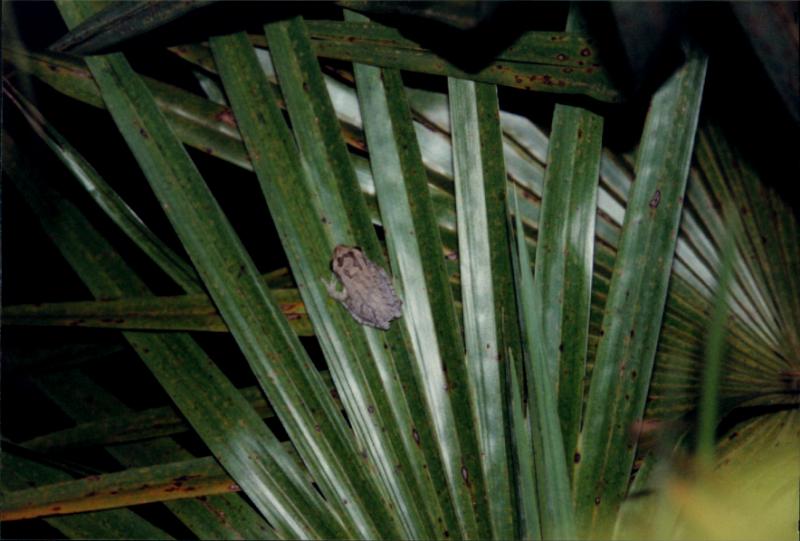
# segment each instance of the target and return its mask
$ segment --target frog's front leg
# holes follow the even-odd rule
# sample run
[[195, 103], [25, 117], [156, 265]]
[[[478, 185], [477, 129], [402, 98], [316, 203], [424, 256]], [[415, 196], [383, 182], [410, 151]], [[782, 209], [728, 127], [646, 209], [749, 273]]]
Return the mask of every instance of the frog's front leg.
[[336, 278], [332, 278], [328, 283], [324, 278], [322, 281], [326, 288], [329, 295], [334, 299], [340, 302], [344, 302], [344, 300], [348, 297], [347, 290], [337, 291], [337, 287], [338, 283]]

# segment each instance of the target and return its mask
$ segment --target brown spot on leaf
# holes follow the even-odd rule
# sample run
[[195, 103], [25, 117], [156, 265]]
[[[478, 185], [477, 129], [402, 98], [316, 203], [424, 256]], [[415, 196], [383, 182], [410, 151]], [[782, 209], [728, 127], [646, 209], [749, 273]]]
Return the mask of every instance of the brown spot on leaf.
[[[236, 125], [235, 118], [232, 112], [229, 108], [225, 108], [215, 115], [215, 119], [221, 122], [230, 126], [235, 127]], [[263, 122], [263, 116], [262, 119]]]
[[658, 207], [661, 199], [661, 194], [660, 190], [657, 189], [654, 194], [649, 203], [649, 206], [654, 209]]

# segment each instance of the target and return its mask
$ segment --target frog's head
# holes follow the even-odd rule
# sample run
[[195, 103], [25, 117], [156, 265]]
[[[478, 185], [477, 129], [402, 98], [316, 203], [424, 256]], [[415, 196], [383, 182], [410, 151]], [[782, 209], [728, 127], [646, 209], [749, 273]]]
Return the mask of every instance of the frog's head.
[[342, 245], [338, 245], [334, 248], [332, 260], [333, 259], [335, 260], [340, 258], [346, 254], [351, 252], [353, 250], [360, 250], [360, 248], [352, 246]]
[[363, 252], [361, 248], [356, 246], [339, 245], [334, 248], [333, 256], [331, 262], [331, 267], [334, 272], [340, 272], [354, 266], [359, 268], [362, 266], [357, 262], [363, 259]]

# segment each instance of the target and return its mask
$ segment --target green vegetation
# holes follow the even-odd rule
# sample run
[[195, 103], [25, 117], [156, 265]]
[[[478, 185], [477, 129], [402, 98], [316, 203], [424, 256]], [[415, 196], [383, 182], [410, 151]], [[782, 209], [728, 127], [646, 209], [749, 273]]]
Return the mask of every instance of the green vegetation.
[[[78, 281], [70, 298], [3, 300], [4, 384], [29, 389], [58, 414], [49, 426], [27, 426], [24, 438], [13, 434], [29, 413], [5, 396], [0, 515], [6, 526], [22, 520], [68, 538], [480, 539], [677, 539], [792, 538], [796, 530], [800, 439], [800, 239], [795, 214], [738, 154], [721, 127], [701, 113], [709, 59], [703, 48], [687, 42], [682, 61], [649, 97], [634, 160], [604, 148], [605, 109], [624, 97], [592, 49], [576, 8], [569, 13], [568, 32], [526, 32], [479, 71], [469, 71], [384, 24], [331, 4], [341, 20], [307, 20], [296, 14], [267, 22], [260, 35], [226, 28], [159, 51], [195, 80], [157, 79], [141, 58], [131, 62], [124, 40], [159, 34], [164, 23], [194, 16], [206, 3], [99, 3], [57, 1], [69, 33], [51, 49], [29, 50], [4, 33], [3, 192], [22, 202], [42, 244], [27, 247], [64, 259]], [[336, 245], [355, 245], [388, 272], [403, 302], [403, 315], [386, 332], [357, 323], [325, 290]], [[545, 93], [556, 105], [544, 132], [522, 113], [504, 110], [505, 91], [534, 102]], [[77, 139], [50, 112], [48, 100], [58, 99], [91, 118]], [[106, 373], [118, 364], [144, 365], [148, 375], [129, 384]], [[575, 56], [592, 57], [593, 71], [567, 64]], [[110, 138], [113, 158], [92, 159]], [[6, 219], [3, 235], [25, 234]], [[133, 172], [112, 163], [138, 163]]]

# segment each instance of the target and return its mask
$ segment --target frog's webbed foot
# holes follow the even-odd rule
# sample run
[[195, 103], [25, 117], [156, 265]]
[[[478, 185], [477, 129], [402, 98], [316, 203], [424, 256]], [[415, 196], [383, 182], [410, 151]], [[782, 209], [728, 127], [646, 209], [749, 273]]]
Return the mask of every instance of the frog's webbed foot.
[[326, 288], [329, 295], [334, 299], [342, 303], [347, 297], [347, 290], [337, 291], [338, 282], [337, 282], [336, 278], [332, 278], [330, 281], [326, 281], [323, 277], [322, 282]]

